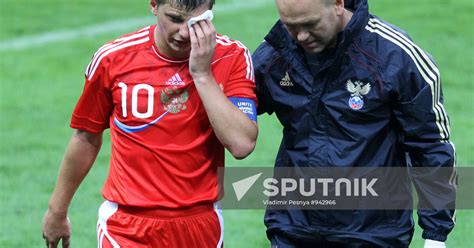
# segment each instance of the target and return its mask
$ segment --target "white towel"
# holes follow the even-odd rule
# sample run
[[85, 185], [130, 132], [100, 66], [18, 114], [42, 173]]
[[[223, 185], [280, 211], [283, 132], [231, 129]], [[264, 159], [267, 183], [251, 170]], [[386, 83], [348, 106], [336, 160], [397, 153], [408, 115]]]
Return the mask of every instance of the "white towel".
[[207, 11], [200, 15], [189, 19], [187, 23], [190, 28], [193, 24], [194, 24], [200, 21], [204, 20], [208, 20], [212, 21], [213, 17], [213, 12], [211, 10], [207, 10]]

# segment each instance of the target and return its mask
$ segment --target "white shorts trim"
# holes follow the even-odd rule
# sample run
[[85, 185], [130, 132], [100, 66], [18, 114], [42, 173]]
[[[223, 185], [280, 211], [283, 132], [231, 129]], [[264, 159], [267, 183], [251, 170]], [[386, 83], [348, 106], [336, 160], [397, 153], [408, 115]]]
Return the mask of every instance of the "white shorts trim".
[[98, 212], [97, 233], [98, 248], [102, 248], [103, 242], [104, 237], [107, 238], [114, 248], [120, 248], [120, 246], [110, 235], [107, 230], [107, 221], [111, 216], [117, 212], [118, 208], [118, 204], [110, 201], [105, 200], [100, 207]]
[[220, 201], [214, 203], [214, 210], [218, 218], [220, 226], [221, 233], [219, 241], [216, 247], [217, 248], [221, 248], [223, 244], [224, 238], [224, 222], [221, 205]]

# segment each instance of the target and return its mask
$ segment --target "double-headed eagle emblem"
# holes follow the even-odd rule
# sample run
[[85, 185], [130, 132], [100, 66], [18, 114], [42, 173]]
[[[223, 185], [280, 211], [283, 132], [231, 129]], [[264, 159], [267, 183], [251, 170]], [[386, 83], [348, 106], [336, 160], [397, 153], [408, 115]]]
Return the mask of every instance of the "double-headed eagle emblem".
[[160, 96], [160, 100], [163, 105], [165, 111], [175, 114], [187, 108], [185, 103], [187, 102], [189, 95], [188, 91], [187, 89], [181, 90], [176, 87], [176, 86], [171, 89], [170, 88], [166, 88], [162, 91], [161, 92]]
[[371, 88], [370, 82], [364, 85], [362, 82], [358, 81], [353, 82], [350, 80], [348, 80], [346, 85], [346, 89], [351, 93], [351, 96], [357, 96], [361, 97], [368, 94], [370, 92]]
[[371, 87], [370, 83], [365, 84], [359, 81], [352, 82], [349, 78], [346, 85], [346, 89], [351, 93], [351, 96], [348, 102], [349, 105], [351, 109], [356, 110], [361, 110], [364, 105], [364, 103], [363, 96], [368, 94], [370, 92], [371, 88]]

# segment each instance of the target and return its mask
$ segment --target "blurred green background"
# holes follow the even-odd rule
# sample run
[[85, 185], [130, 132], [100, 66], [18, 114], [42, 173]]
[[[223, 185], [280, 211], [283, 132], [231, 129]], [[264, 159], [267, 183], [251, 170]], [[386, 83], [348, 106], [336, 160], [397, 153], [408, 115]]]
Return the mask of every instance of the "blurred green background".
[[[95, 50], [105, 42], [154, 22], [149, 10], [148, 1], [114, 0], [82, 0], [78, 1], [62, 0], [0, 0], [0, 138], [1, 142], [0, 173], [0, 220], [1, 226], [0, 247], [43, 247], [41, 236], [41, 220], [56, 180], [58, 168], [66, 145], [72, 133], [69, 123], [72, 110], [82, 90], [84, 79], [83, 72]], [[452, 139], [456, 145], [459, 166], [474, 166], [474, 143], [473, 139], [474, 117], [473, 69], [474, 47], [474, 5], [472, 0], [368, 0], [371, 12], [409, 32], [416, 43], [434, 56], [441, 71], [446, 107], [451, 120]], [[214, 22], [219, 32], [241, 41], [254, 51], [278, 17], [272, 0], [217, 0], [215, 11], [216, 17]], [[107, 131], [102, 150], [94, 166], [76, 194], [70, 209], [70, 216], [73, 227], [72, 247], [96, 247], [95, 225], [98, 207], [102, 201], [100, 191], [107, 172], [110, 149]], [[263, 211], [225, 210], [225, 247], [269, 247], [263, 223]], [[260, 116], [259, 121], [260, 133], [256, 150], [250, 157], [242, 161], [236, 161], [227, 156], [227, 166], [272, 166], [281, 136], [281, 127], [274, 116]], [[457, 212], [457, 225], [447, 243], [449, 247], [472, 247], [471, 239], [474, 228], [474, 211], [463, 210]], [[418, 227], [411, 247], [422, 247], [421, 233]]]

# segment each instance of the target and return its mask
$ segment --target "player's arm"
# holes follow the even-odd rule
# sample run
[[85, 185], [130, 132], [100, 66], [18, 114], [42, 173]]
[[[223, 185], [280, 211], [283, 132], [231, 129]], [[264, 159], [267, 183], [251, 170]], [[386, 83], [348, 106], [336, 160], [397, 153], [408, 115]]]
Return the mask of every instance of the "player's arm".
[[208, 117], [216, 135], [219, 140], [229, 151], [235, 158], [242, 159], [252, 152], [255, 146], [258, 131], [256, 123], [234, 105], [223, 92], [216, 82], [211, 71], [211, 61], [216, 43], [216, 32], [212, 23], [206, 20], [193, 25], [190, 29], [191, 49], [189, 68], [191, 74], [194, 80], [196, 87], [207, 113]]
[[61, 239], [63, 247], [69, 247], [69, 239], [71, 234], [71, 230], [69, 220], [67, 216], [68, 208], [75, 193], [80, 184], [83, 180], [92, 166], [100, 149], [102, 142], [102, 133], [96, 134], [79, 130], [75, 130], [67, 147], [63, 160], [61, 164], [57, 181], [55, 188], [50, 199], [48, 209], [43, 218], [43, 236], [45, 239], [48, 247], [56, 247]]

